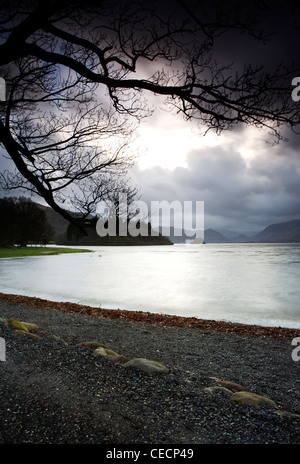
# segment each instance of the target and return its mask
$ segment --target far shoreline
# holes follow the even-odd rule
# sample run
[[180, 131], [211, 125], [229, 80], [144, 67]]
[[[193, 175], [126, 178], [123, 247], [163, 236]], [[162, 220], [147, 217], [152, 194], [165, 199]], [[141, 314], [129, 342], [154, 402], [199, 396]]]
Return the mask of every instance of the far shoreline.
[[60, 246], [46, 246], [26, 245], [28, 246], [20, 247], [15, 246], [13, 247], [0, 247], [0, 258], [13, 258], [32, 257], [49, 256], [61, 254], [81, 253], [92, 252], [92, 251], [88, 249], [66, 247]]
[[53, 301], [36, 297], [25, 296], [12, 294], [0, 293], [0, 301], [12, 304], [34, 308], [48, 310], [54, 310], [92, 317], [119, 320], [147, 325], [147, 324], [168, 327], [178, 327], [196, 329], [206, 332], [212, 331], [251, 337], [258, 338], [292, 339], [296, 337], [300, 337], [300, 329], [287, 328], [278, 326], [273, 327], [247, 324], [226, 321], [222, 321], [199, 319], [195, 317], [185, 317], [172, 315], [151, 313], [151, 312], [114, 309], [105, 309], [76, 303]]

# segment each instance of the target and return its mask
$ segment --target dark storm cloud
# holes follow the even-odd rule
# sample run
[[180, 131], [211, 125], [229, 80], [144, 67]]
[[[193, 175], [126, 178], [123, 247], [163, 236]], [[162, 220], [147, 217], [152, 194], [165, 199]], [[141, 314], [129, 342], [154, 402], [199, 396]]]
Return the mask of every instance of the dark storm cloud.
[[241, 35], [239, 28], [223, 35], [216, 41], [218, 57], [225, 62], [240, 63], [242, 64], [247, 63], [261, 65], [270, 71], [273, 66], [282, 63], [287, 65], [293, 62], [299, 63], [299, 57], [297, 51], [297, 46], [300, 36], [299, 11], [300, 5], [297, 5], [295, 11], [291, 2], [282, 2], [278, 1], [268, 2], [251, 2], [239, 2], [243, 7], [245, 19], [246, 17], [256, 12], [257, 25], [254, 30], [262, 35], [265, 40], [253, 40], [253, 35], [246, 32]]
[[[273, 147], [267, 145], [248, 158], [244, 158], [237, 148], [233, 148], [234, 143], [225, 143], [221, 145], [190, 151], [187, 156], [187, 166], [168, 170], [157, 166], [143, 170], [135, 168], [133, 172], [135, 181], [141, 186], [142, 199], [150, 204], [151, 200], [184, 201], [205, 201], [205, 222], [207, 227], [232, 229], [242, 233], [250, 233], [260, 230], [272, 223], [279, 222], [300, 218], [300, 157], [295, 156], [294, 152], [284, 144]], [[247, 129], [243, 134], [247, 137]]]
[[[245, 159], [241, 153], [242, 137], [250, 141], [254, 133], [247, 130], [244, 125], [240, 124], [232, 132], [232, 144], [225, 143], [214, 147], [194, 150], [187, 155], [187, 167], [181, 167], [171, 170], [155, 167], [144, 170], [135, 169], [135, 179], [142, 188], [143, 197], [148, 201], [155, 200], [205, 200], [205, 222], [215, 228], [228, 228], [247, 233], [260, 230], [271, 223], [300, 218], [300, 184], [299, 180], [300, 170], [300, 136], [284, 128], [281, 135], [289, 140], [273, 147], [269, 144], [268, 133], [264, 134], [265, 141], [257, 145], [253, 140], [251, 157]], [[270, 72], [280, 63], [286, 66], [294, 62], [295, 68], [299, 68], [298, 44], [300, 43], [299, 8], [294, 12], [292, 2], [278, 2], [256, 2], [258, 14], [262, 19], [260, 29], [266, 35], [270, 35], [266, 45], [247, 34], [242, 35], [237, 31], [222, 35], [215, 43], [215, 57], [224, 64], [232, 64], [232, 69], [240, 70], [244, 64], [261, 65]], [[244, 2], [248, 7], [253, 8], [255, 2]], [[295, 102], [300, 112], [300, 102]]]

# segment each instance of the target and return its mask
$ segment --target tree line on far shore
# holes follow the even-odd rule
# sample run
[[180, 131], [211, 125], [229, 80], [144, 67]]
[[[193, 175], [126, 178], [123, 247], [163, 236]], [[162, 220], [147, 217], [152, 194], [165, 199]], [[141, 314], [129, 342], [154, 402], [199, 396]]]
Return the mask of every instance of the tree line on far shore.
[[[172, 243], [168, 238], [161, 235], [157, 236], [153, 236], [150, 232], [151, 226], [148, 226], [149, 232], [148, 236], [141, 236], [133, 237], [129, 235], [125, 237], [121, 236], [111, 237], [108, 235], [104, 237], [100, 237], [97, 233], [96, 228], [96, 218], [94, 218], [94, 227], [88, 227], [86, 235], [83, 235], [80, 230], [71, 224], [65, 221], [50, 208], [45, 209], [27, 197], [5, 197], [0, 199], [0, 247], [9, 247], [16, 246], [23, 247], [29, 244], [39, 244], [43, 245], [53, 241], [57, 244], [62, 245], [90, 245], [101, 246], [106, 245], [110, 246], [127, 245], [172, 245]], [[62, 221], [59, 225], [58, 218]]]
[[5, 197], [0, 199], [0, 247], [21, 246], [25, 246], [30, 243], [47, 244], [52, 238], [54, 233], [53, 229], [48, 220], [45, 211], [39, 208], [37, 204], [33, 202], [30, 198], [22, 197]]

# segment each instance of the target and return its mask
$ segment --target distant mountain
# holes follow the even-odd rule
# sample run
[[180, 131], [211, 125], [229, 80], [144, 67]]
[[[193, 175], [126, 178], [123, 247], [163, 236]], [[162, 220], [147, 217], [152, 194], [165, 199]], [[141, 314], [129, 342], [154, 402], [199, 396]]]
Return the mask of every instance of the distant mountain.
[[252, 239], [248, 236], [244, 234], [242, 234], [233, 238], [232, 239], [233, 242], [236, 243], [247, 243], [252, 241]]
[[206, 229], [204, 233], [204, 237], [205, 243], [232, 243], [232, 241], [219, 232], [213, 229]]
[[65, 233], [69, 224], [69, 222], [65, 219], [58, 213], [51, 208], [51, 207], [39, 204], [37, 204], [41, 209], [45, 211], [46, 215], [47, 215], [48, 221], [51, 225], [54, 231], [54, 235], [52, 238], [53, 241], [55, 241], [57, 237]]
[[[231, 235], [230, 238], [224, 234], [220, 233], [220, 232], [210, 228], [205, 230], [204, 235], [204, 242], [207, 243], [263, 243], [267, 242], [274, 243], [288, 243], [293, 242], [300, 243], [300, 219], [296, 220], [290, 221], [284, 223], [272, 224], [267, 227], [257, 234], [250, 236], [243, 234], [236, 236]], [[164, 229], [163, 234], [169, 238], [174, 243], [185, 243], [186, 240], [191, 242], [195, 237], [188, 237], [178, 231], [171, 228], [170, 232], [168, 235]], [[196, 243], [200, 241], [198, 240], [193, 242]]]
[[[205, 243], [245, 243], [249, 242], [290, 243], [300, 243], [300, 219], [270, 225], [257, 234], [250, 237], [244, 234], [235, 237], [231, 236], [230, 238], [219, 232], [210, 228], [205, 230], [204, 235], [204, 239]], [[62, 245], [66, 238], [66, 231], [69, 223], [63, 217], [48, 206], [38, 204], [38, 206], [46, 212], [49, 222], [54, 230], [53, 242], [59, 240]], [[178, 230], [171, 227], [170, 231], [159, 228], [160, 237], [152, 237], [152, 244], [158, 244], [185, 243], [185, 241], [192, 241], [195, 237], [185, 235], [183, 231]], [[92, 242], [95, 243], [99, 237], [93, 236]], [[150, 241], [143, 239], [141, 244], [146, 244]], [[88, 246], [93, 243], [87, 243]], [[116, 240], [119, 242], [120, 237]]]
[[254, 242], [260, 242], [281, 243], [300, 242], [300, 219], [294, 220], [282, 223], [276, 224], [272, 224], [267, 227], [257, 234], [250, 239]]
[[49, 222], [54, 230], [54, 234], [51, 240], [57, 244], [64, 245], [104, 246], [103, 245], [113, 246], [150, 245], [174, 245], [167, 237], [160, 236], [151, 236], [151, 233], [145, 237], [140, 236], [134, 237], [130, 236], [124, 237], [100, 237], [94, 228], [87, 229], [87, 236], [83, 236], [76, 240], [75, 238], [71, 239], [67, 236], [67, 229], [69, 225], [68, 221], [50, 207], [38, 204], [39, 207], [45, 211]]
[[196, 237], [196, 233], [192, 234], [192, 231], [186, 231], [191, 233], [186, 234], [184, 229], [175, 228], [172, 226], [168, 227], [164, 227], [160, 226], [158, 228], [154, 228], [154, 230], [158, 230], [160, 234], [167, 238], [173, 243], [184, 243], [187, 241], [191, 241], [195, 239]]
[[300, 219], [282, 223], [272, 224], [268, 226], [260, 232], [252, 236], [248, 236], [244, 234], [234, 237], [229, 238], [219, 232], [212, 229], [206, 230], [204, 238], [206, 243], [252, 243], [250, 242], [259, 243], [300, 243]]
[[[184, 243], [188, 242], [197, 244], [198, 243], [203, 243], [203, 238], [200, 237], [196, 238], [196, 231], [194, 234], [190, 233], [187, 236], [183, 230], [179, 229], [175, 229], [174, 227], [170, 227], [170, 229], [162, 228], [159, 229], [162, 234], [170, 239], [174, 243]], [[219, 232], [213, 229], [206, 229], [204, 232], [204, 243], [231, 243], [232, 241]]]
[[[170, 227], [170, 229], [162, 228], [159, 229], [162, 234], [170, 239], [174, 243], [184, 243], [188, 242], [197, 244], [198, 243], [203, 243], [203, 238], [200, 237], [196, 238], [196, 232], [193, 236], [191, 233], [187, 235], [185, 234], [184, 230], [174, 229], [174, 227]], [[219, 232], [211, 228], [204, 231], [204, 243], [232, 243], [232, 241]]]
[[129, 234], [126, 236], [110, 236], [108, 235], [104, 237], [99, 236], [96, 231], [96, 227], [86, 229], [87, 234], [78, 238], [69, 238], [66, 233], [60, 236], [56, 240], [56, 244], [65, 245], [92, 246], [135, 246], [168, 245], [173, 245], [173, 243], [166, 237], [160, 235], [158, 236], [154, 236], [149, 232], [147, 236], [143, 236], [139, 235], [136, 237], [134, 237]]

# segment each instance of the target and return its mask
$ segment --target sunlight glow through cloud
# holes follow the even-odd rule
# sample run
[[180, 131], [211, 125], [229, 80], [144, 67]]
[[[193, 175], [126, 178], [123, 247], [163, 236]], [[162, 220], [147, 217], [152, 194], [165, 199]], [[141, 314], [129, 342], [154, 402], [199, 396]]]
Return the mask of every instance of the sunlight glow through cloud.
[[173, 115], [157, 109], [149, 120], [140, 124], [136, 133], [136, 142], [140, 155], [131, 174], [134, 183], [139, 186], [142, 199], [147, 202], [154, 200], [172, 200], [205, 201], [205, 225], [220, 231], [227, 229], [238, 233], [253, 234], [272, 223], [297, 219], [299, 215], [299, 171], [298, 141], [294, 139], [287, 143], [283, 142], [278, 145], [272, 145], [273, 139], [267, 131], [248, 126], [241, 126], [231, 131], [225, 131], [219, 136], [212, 132], [202, 136], [194, 123], [186, 122], [178, 115]]
[[182, 120], [178, 121], [174, 115], [169, 115], [157, 118], [154, 124], [149, 123], [141, 126], [138, 130], [137, 137], [135, 144], [140, 154], [138, 161], [138, 165], [140, 169], [146, 169], [155, 166], [159, 166], [163, 168], [172, 170], [179, 166], [183, 167], [187, 167], [186, 156], [192, 149], [205, 149], [205, 146], [210, 147], [217, 146], [222, 143], [221, 137], [213, 133], [208, 133], [205, 137], [201, 136], [193, 126]]
[[250, 127], [245, 128], [237, 132], [225, 132], [221, 135], [217, 135], [213, 132], [209, 132], [204, 136], [200, 134], [196, 127], [182, 120], [174, 119], [174, 115], [164, 115], [157, 118], [154, 123], [148, 122], [147, 124], [141, 125], [137, 132], [137, 138], [134, 145], [140, 154], [137, 162], [139, 169], [147, 169], [155, 166], [159, 166], [164, 169], [168, 169], [173, 170], [177, 167], [187, 167], [187, 162], [186, 158], [188, 153], [193, 150], [198, 150], [205, 151], [206, 148], [218, 147], [222, 146], [239, 152], [247, 164], [260, 153], [264, 152], [272, 147], [266, 143], [266, 134], [261, 132], [254, 128]]

